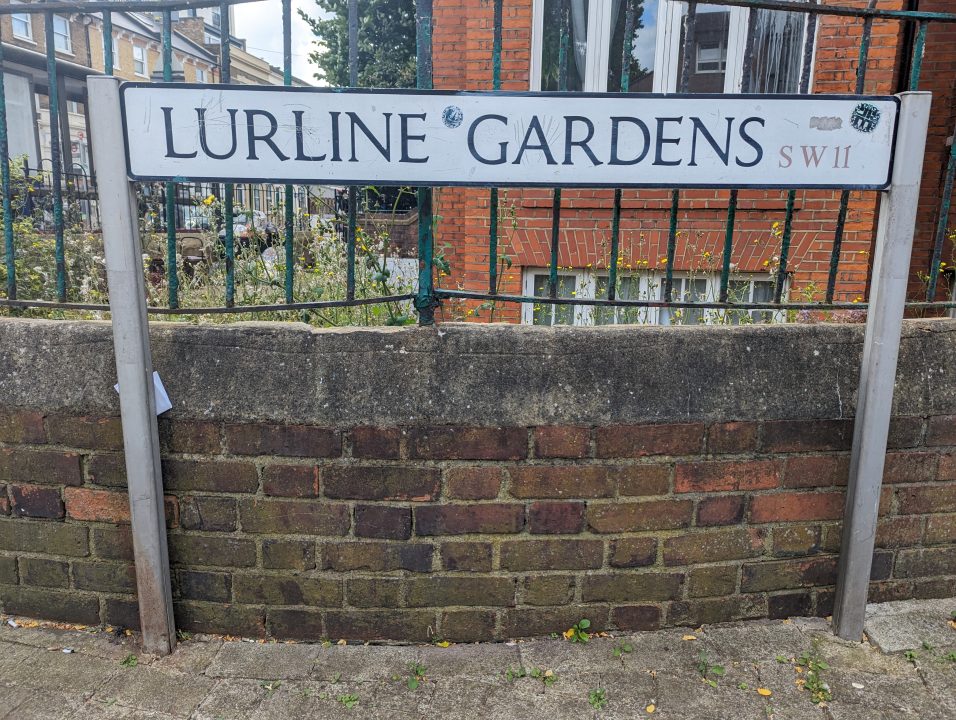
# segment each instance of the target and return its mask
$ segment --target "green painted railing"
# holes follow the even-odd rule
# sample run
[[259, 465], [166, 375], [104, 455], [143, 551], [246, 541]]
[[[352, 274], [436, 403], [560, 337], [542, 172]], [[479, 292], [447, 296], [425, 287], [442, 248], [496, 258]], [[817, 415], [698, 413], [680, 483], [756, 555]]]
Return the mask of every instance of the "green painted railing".
[[[824, 302], [787, 302], [785, 284], [790, 272], [796, 190], [787, 191], [772, 299], [764, 302], [733, 303], [730, 291], [739, 190], [729, 187], [717, 302], [684, 302], [674, 296], [674, 269], [680, 234], [681, 190], [671, 191], [667, 225], [667, 249], [661, 300], [619, 298], [621, 245], [622, 191], [615, 189], [610, 214], [610, 240], [607, 295], [603, 298], [559, 297], [559, 258], [562, 245], [562, 187], [552, 189], [547, 292], [544, 296], [500, 293], [501, 252], [499, 190], [493, 187], [489, 193], [487, 292], [437, 287], [432, 187], [417, 188], [419, 282], [415, 293], [356, 297], [357, 188], [349, 186], [342, 249], [346, 272], [345, 300], [304, 301], [296, 296], [295, 187], [283, 186], [284, 304], [236, 305], [235, 185], [226, 182], [222, 188], [222, 228], [225, 277], [221, 307], [182, 307], [180, 295], [180, 269], [177, 265], [177, 201], [183, 187], [170, 180], [164, 187], [165, 258], [162, 267], [168, 290], [167, 306], [149, 308], [150, 313], [170, 315], [239, 313], [347, 307], [412, 300], [421, 324], [432, 324], [441, 300], [459, 299], [520, 304], [687, 309], [778, 310], [862, 309], [867, 303], [835, 301], [835, 295], [851, 192], [841, 191], [830, 250]], [[0, 6], [0, 15], [27, 13], [43, 22], [50, 123], [49, 171], [37, 175], [39, 195], [48, 206], [55, 261], [55, 298], [25, 298], [18, 285], [16, 261], [18, 249], [16, 196], [8, 145], [7, 98], [0, 82], [0, 178], [2, 182], [3, 248], [6, 282], [0, 305], [16, 309], [33, 307], [106, 311], [105, 304], [71, 302], [65, 241], [65, 198], [76, 196], [68, 159], [62, 156], [58, 61], [55, 50], [54, 17], [57, 13], [97, 14], [103, 24], [103, 69], [109, 75], [115, 70], [112, 39], [115, 13], [151, 12], [159, 15], [163, 81], [174, 81], [173, 44], [173, 13], [181, 10], [216, 7], [220, 11], [219, 82], [230, 83], [232, 38], [229, 34], [231, 6], [256, 0], [148, 0], [144, 2], [49, 2]], [[819, 16], [835, 16], [860, 25], [855, 91], [864, 92], [874, 22], [896, 22], [911, 34], [911, 51], [904, 86], [919, 90], [928, 32], [933, 23], [956, 23], [956, 13], [882, 10], [872, 1], [864, 8], [785, 0], [707, 0], [710, 5], [806, 13], [800, 93], [811, 93], [813, 52]], [[908, 303], [909, 308], [934, 311], [956, 306], [948, 300], [938, 301], [943, 252], [949, 232], [956, 157], [954, 142], [943, 173], [930, 262], [925, 270], [926, 300]], [[432, 0], [415, 0], [417, 36], [417, 88], [432, 88]], [[509, 3], [493, 0], [489, 87], [496, 92], [502, 88], [503, 19]], [[687, 93], [697, 38], [698, 2], [689, 1], [684, 22], [684, 53], [677, 86], [678, 92]], [[633, 52], [631, 47], [638, 9], [637, 0], [624, 0], [625, 25], [619, 89], [628, 93]], [[570, 2], [563, 0], [558, 38], [558, 88], [567, 88], [570, 47]], [[279, 0], [282, 29], [282, 83], [292, 85], [292, 0]], [[348, 0], [349, 81], [352, 86], [358, 85], [358, 1]], [[750, 14], [741, 87], [750, 92], [755, 13]], [[8, 45], [0, 48], [0, 73], [5, 67]]]

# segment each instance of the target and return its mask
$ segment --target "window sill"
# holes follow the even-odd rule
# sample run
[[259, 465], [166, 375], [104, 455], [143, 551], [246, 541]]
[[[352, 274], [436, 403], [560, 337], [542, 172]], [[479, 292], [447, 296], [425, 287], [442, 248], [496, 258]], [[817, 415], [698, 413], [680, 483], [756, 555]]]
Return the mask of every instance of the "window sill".
[[15, 40], [22, 42], [28, 43], [35, 46], [38, 44], [33, 38], [25, 37], [14, 34], [11, 37]]

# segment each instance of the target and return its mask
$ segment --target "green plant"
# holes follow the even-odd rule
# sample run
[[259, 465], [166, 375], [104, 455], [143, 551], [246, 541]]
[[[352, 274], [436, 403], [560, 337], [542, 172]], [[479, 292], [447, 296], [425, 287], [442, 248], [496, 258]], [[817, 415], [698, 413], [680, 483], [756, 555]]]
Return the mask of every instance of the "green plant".
[[634, 647], [630, 644], [622, 641], [615, 646], [613, 650], [613, 656], [621, 660], [622, 664], [624, 663], [624, 656], [631, 653]]
[[132, 654], [128, 654], [121, 662], [120, 664], [125, 667], [130, 668], [136, 667], [138, 663], [138, 659], [136, 655]]
[[425, 678], [426, 668], [422, 665], [418, 663], [413, 663], [409, 665], [410, 676], [407, 679], [407, 687], [411, 690], [416, 690]]
[[918, 658], [918, 653], [913, 650], [908, 650], [903, 653], [905, 659], [909, 662], [915, 665]]
[[810, 694], [811, 700], [815, 705], [832, 700], [832, 694], [828, 684], [821, 678], [821, 672], [829, 669], [829, 665], [818, 657], [816, 645], [813, 650], [805, 651], [796, 661], [797, 666], [803, 669], [805, 673], [803, 680], [797, 682]]
[[589, 703], [595, 710], [600, 710], [607, 706], [608, 701], [606, 695], [606, 691], [603, 689], [593, 689], [589, 692], [588, 699]]
[[711, 663], [708, 655], [704, 652], [699, 653], [697, 665], [697, 669], [703, 680], [709, 685], [716, 688], [718, 683], [718, 679], [725, 674], [725, 669], [723, 665]]
[[526, 668], [520, 666], [516, 668], [509, 668], [505, 673], [505, 677], [510, 683], [517, 679], [526, 677], [527, 673]]
[[587, 643], [590, 639], [590, 635], [587, 631], [591, 624], [589, 620], [585, 618], [575, 624], [564, 633], [564, 637], [572, 643]]
[[544, 670], [537, 668], [532, 668], [529, 674], [530, 677], [541, 681], [545, 687], [549, 687], [555, 683], [559, 677], [550, 669]]
[[942, 659], [946, 661], [956, 663], [956, 651], [952, 651], [944, 655]]
[[351, 709], [359, 703], [359, 695], [352, 693], [342, 694], [337, 697], [337, 701], [348, 709]]

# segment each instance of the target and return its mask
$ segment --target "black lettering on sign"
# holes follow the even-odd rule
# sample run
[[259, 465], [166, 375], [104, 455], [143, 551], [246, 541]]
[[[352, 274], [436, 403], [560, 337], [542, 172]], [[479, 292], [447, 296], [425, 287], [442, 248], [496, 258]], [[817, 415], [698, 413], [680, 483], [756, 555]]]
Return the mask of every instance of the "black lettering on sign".
[[198, 156], [198, 150], [191, 153], [179, 153], [175, 151], [173, 144], [172, 121], [171, 116], [173, 107], [161, 107], [164, 115], [166, 147], [166, 157], [185, 158], [192, 158]]
[[505, 116], [492, 114], [488, 114], [477, 117], [469, 126], [467, 142], [469, 151], [474, 158], [479, 162], [486, 165], [497, 165], [507, 163], [507, 154], [508, 142], [499, 142], [499, 148], [500, 152], [498, 158], [492, 159], [485, 158], [479, 154], [475, 146], [475, 135], [480, 124], [489, 120], [493, 120], [508, 126], [508, 120]]

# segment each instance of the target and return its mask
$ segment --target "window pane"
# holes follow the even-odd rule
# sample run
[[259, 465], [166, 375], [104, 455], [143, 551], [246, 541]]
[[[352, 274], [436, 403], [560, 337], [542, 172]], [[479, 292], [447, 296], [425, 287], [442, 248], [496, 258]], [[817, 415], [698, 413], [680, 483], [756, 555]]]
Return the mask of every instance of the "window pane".
[[53, 20], [54, 42], [56, 50], [63, 52], [71, 52], [71, 45], [68, 22], [65, 18], [58, 16], [54, 16]]
[[[732, 303], [749, 303], [751, 300], [750, 296], [751, 288], [751, 281], [731, 280], [728, 285], [728, 301]], [[752, 319], [747, 311], [741, 310], [729, 310], [726, 315], [727, 323], [735, 325], [750, 322]]]
[[[752, 302], [771, 302], [774, 296], [775, 282], [767, 280], [753, 281]], [[773, 311], [752, 311], [751, 316], [755, 322], [770, 323], [773, 319]]]
[[[673, 293], [672, 298], [674, 303], [701, 302], [707, 302], [707, 278], [674, 278], [673, 280]], [[689, 325], [703, 322], [705, 311], [701, 308], [671, 308], [671, 316], [673, 324], [680, 324]], [[664, 294], [663, 282], [661, 283], [658, 292], [659, 299], [663, 300]]]
[[[646, 0], [635, 4], [634, 32], [631, 45], [632, 55], [629, 76], [629, 92], [651, 92], [653, 88], [653, 75], [655, 55], [659, 0]], [[609, 62], [608, 83], [608, 92], [617, 92], [621, 90], [621, 71], [623, 59], [624, 35], [626, 20], [626, 2], [622, 0], [613, 0], [612, 11], [612, 31]]]
[[751, 56], [752, 60], [750, 86], [744, 91], [758, 93], [798, 93], [801, 72], [806, 16], [802, 13], [752, 9], [757, 15]]
[[32, 27], [29, 14], [25, 13], [20, 13], [12, 15], [12, 26], [14, 35], [24, 38], [32, 38]]
[[[623, 300], [635, 300], [648, 299], [641, 293], [640, 286], [640, 276], [630, 276], [619, 279], [618, 297]], [[648, 312], [648, 308], [632, 307], [622, 307], [618, 309], [618, 323], [623, 324], [642, 324], [647, 322]]]
[[[696, 47], [689, 70], [688, 91], [694, 93], [723, 93], [726, 68], [727, 48], [729, 39], [730, 11], [726, 6], [698, 5], [695, 26], [695, 43]], [[681, 47], [677, 69], [678, 79], [682, 71], [685, 49], [684, 41], [686, 33], [686, 8], [681, 28]]]
[[[560, 324], [569, 325], [573, 324], [574, 307], [569, 305], [551, 305], [543, 303], [535, 303], [533, 307], [533, 325], [553, 325]], [[568, 298], [574, 297], [576, 285], [576, 277], [572, 275], [558, 275], [557, 297]], [[547, 297], [549, 293], [548, 274], [534, 274], [533, 279], [533, 295], [539, 297]]]
[[[559, 90], [559, 56], [563, 0], [545, 0], [542, 44], [541, 81], [541, 89], [547, 91]], [[578, 91], [583, 89], [586, 59], [588, 8], [589, 0], [569, 0], [570, 6], [569, 51], [567, 61], [567, 91]]]
[[[615, 307], [595, 306], [592, 311], [595, 325], [607, 325], [615, 323]], [[596, 286], [595, 299], [607, 299], [608, 295], [609, 281], [609, 276], [598, 276], [596, 279]], [[620, 291], [617, 296], [620, 297]]]

